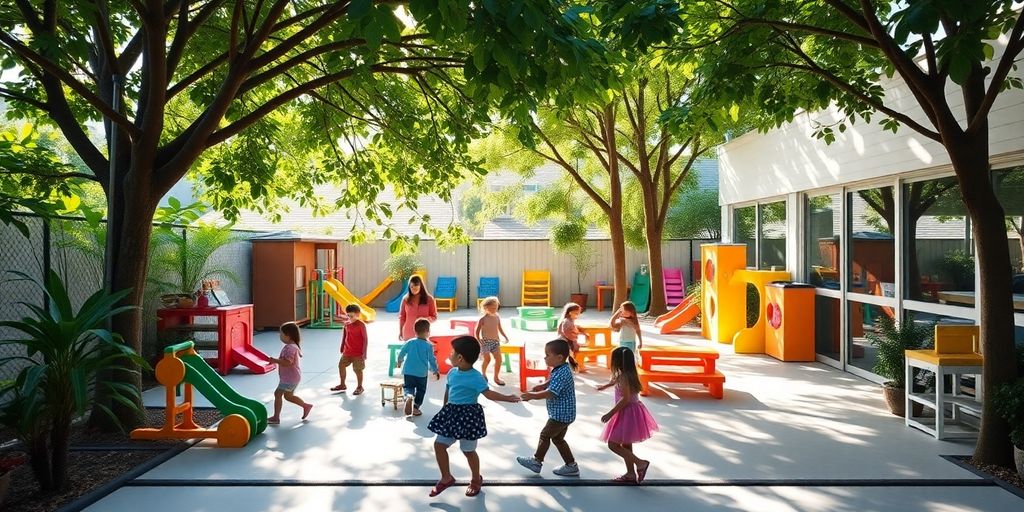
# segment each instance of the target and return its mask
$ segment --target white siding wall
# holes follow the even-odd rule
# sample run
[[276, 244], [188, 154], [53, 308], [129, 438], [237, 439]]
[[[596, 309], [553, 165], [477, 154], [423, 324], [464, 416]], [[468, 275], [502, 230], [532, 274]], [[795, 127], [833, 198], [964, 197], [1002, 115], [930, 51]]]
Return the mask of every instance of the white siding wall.
[[[799, 114], [793, 122], [766, 133], [748, 133], [722, 146], [719, 151], [720, 177], [719, 183], [721, 204], [731, 204], [925, 169], [949, 167], [949, 159], [941, 145], [902, 125], [896, 134], [882, 130], [877, 121], [881, 116], [876, 113], [872, 123], [858, 123], [848, 127], [845, 133], [836, 133], [836, 141], [829, 145], [812, 136], [814, 121], [829, 125], [841, 118], [834, 108], [823, 112]], [[992, 162], [1016, 162], [1024, 158], [1024, 91], [1012, 90], [1000, 94], [990, 114], [990, 143]], [[919, 105], [903, 82], [895, 79], [882, 81], [886, 91], [886, 102], [895, 110], [905, 113], [925, 126], [930, 126]], [[962, 112], [963, 98], [958, 88], [949, 87], [946, 98], [961, 120], [965, 117]], [[1018, 77], [1024, 77], [1024, 68], [1010, 72]]]
[[[569, 294], [576, 291], [576, 275], [569, 255], [555, 252], [547, 240], [477, 240], [469, 248], [469, 283], [467, 283], [467, 249], [464, 245], [447, 252], [439, 250], [432, 241], [420, 242], [420, 255], [427, 269], [429, 291], [433, 292], [437, 275], [456, 276], [458, 283], [457, 296], [460, 309], [467, 307], [467, 284], [471, 306], [475, 307], [480, 276], [498, 276], [501, 282], [500, 296], [503, 306], [516, 306], [520, 304], [521, 279], [523, 270], [550, 270], [552, 277], [552, 306], [560, 306], [569, 300]], [[341, 244], [340, 264], [345, 269], [345, 284], [355, 295], [360, 296], [373, 289], [384, 278], [383, 263], [389, 257], [388, 242], [375, 242], [356, 246], [346, 243]], [[582, 278], [583, 291], [589, 294], [590, 305], [595, 304], [594, 285], [597, 280], [613, 281], [613, 265], [610, 242], [606, 240], [588, 241], [601, 256], [597, 269]], [[666, 241], [663, 248], [664, 267], [683, 267], [685, 276], [689, 279], [689, 263], [691, 242], [693, 247], [692, 257], [699, 260], [699, 241], [684, 241]], [[647, 259], [645, 251], [627, 250], [627, 277], [631, 284], [633, 275]], [[372, 302], [373, 308], [382, 306], [400, 291], [402, 285], [395, 283]]]

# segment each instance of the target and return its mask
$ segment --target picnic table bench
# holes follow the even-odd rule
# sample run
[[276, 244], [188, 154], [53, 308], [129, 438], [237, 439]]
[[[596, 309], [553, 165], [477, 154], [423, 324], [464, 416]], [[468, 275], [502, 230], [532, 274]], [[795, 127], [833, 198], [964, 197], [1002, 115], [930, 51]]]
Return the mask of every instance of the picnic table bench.
[[[715, 369], [715, 364], [720, 355], [716, 349], [707, 347], [671, 346], [646, 346], [640, 349], [641, 364], [638, 373], [642, 385], [641, 396], [649, 395], [649, 384], [653, 382], [694, 383], [707, 387], [714, 398], [723, 399], [725, 375]], [[654, 366], [663, 367], [697, 367], [700, 371], [682, 371], [659, 368], [654, 370]]]
[[[523, 330], [542, 331], [552, 331], [556, 329], [559, 319], [556, 313], [556, 308], [551, 307], [529, 306], [521, 306], [517, 307], [518, 315], [510, 319], [512, 327]], [[537, 324], [543, 324], [543, 327], [538, 327]]]

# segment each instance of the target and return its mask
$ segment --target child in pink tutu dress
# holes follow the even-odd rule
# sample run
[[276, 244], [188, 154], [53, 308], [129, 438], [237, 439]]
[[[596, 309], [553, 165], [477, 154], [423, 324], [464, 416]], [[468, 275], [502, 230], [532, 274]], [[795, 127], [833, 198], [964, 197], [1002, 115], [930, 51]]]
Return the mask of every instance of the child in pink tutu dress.
[[615, 406], [600, 418], [606, 424], [600, 438], [608, 443], [609, 449], [625, 461], [627, 473], [613, 479], [614, 482], [639, 484], [644, 481], [651, 461], [641, 459], [634, 454], [632, 444], [648, 440], [658, 428], [656, 421], [638, 397], [641, 387], [637, 372], [633, 352], [627, 347], [618, 347], [611, 352], [611, 381], [598, 387], [599, 391], [615, 385]]

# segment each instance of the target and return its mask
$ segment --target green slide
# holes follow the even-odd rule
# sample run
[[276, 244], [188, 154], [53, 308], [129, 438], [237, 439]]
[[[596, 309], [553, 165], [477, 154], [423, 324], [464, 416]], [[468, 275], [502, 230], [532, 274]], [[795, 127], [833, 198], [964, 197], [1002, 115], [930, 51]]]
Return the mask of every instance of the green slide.
[[267, 426], [267, 411], [264, 403], [242, 396], [236, 391], [201, 357], [197, 355], [183, 355], [179, 357], [186, 367], [185, 381], [190, 384], [202, 395], [211, 401], [222, 414], [239, 414], [249, 422], [252, 438], [264, 431]]
[[649, 274], [642, 274], [638, 271], [634, 275], [633, 285], [630, 291], [629, 300], [634, 303], [638, 312], [646, 312], [649, 307], [649, 303], [651, 283]]

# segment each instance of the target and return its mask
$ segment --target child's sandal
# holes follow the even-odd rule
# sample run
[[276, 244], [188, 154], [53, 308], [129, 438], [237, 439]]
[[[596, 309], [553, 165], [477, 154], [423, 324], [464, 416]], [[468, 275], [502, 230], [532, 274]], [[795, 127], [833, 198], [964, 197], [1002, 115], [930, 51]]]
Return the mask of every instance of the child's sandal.
[[614, 478], [610, 481], [617, 483], [629, 483], [633, 484], [637, 483], [636, 477], [624, 474]]
[[335, 392], [337, 392], [341, 391], [342, 392], [346, 391], [346, 386], [340, 384], [330, 388], [330, 391]]
[[430, 492], [428, 497], [435, 497], [442, 493], [443, 491], [452, 486], [457, 482], [453, 477], [449, 482], [438, 481]]
[[472, 480], [465, 493], [466, 497], [475, 497], [480, 493], [483, 481], [482, 476], [477, 479]]

